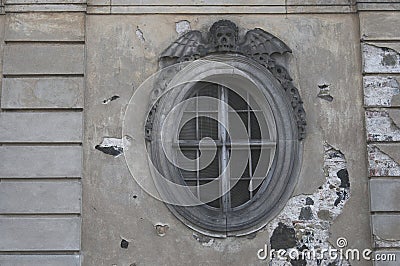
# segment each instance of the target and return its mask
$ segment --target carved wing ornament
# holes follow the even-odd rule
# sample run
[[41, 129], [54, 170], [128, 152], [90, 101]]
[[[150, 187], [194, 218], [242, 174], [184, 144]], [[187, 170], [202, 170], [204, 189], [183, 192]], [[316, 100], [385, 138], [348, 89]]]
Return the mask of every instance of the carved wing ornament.
[[[297, 89], [292, 82], [290, 75], [285, 66], [281, 62], [285, 60], [276, 60], [279, 58], [284, 58], [293, 51], [282, 41], [278, 38], [262, 29], [257, 28], [247, 31], [244, 36], [240, 39], [238, 27], [232, 22], [228, 20], [221, 20], [214, 23], [209, 31], [206, 39], [200, 31], [195, 30], [187, 32], [171, 44], [160, 56], [160, 66], [164, 67], [187, 61], [192, 61], [214, 53], [235, 53], [244, 55], [252, 59], [270, 71], [273, 75], [281, 84], [289, 98], [296, 117], [298, 130], [298, 140], [304, 140], [306, 132], [306, 124], [305, 113], [300, 95]], [[150, 141], [152, 125], [151, 117], [155, 110], [151, 110], [150, 114], [146, 123], [146, 139]], [[153, 109], [155, 109], [157, 104], [152, 101]], [[170, 77], [162, 77], [163, 80], [170, 80]]]

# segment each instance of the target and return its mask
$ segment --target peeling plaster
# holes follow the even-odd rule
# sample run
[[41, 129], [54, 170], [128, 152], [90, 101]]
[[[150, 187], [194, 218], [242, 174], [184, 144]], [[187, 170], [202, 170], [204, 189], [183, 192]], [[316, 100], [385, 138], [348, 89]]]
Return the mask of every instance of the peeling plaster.
[[[266, 227], [271, 236], [270, 243], [272, 248], [276, 247], [287, 249], [294, 248], [300, 251], [305, 249], [312, 250], [317, 250], [332, 247], [328, 240], [330, 234], [329, 230], [336, 217], [341, 213], [344, 206], [350, 196], [350, 183], [348, 179], [347, 166], [347, 162], [343, 153], [326, 143], [324, 147], [324, 166], [323, 166], [326, 182], [311, 195], [300, 195], [291, 198], [279, 215], [270, 222]], [[348, 262], [342, 259], [331, 260], [327, 257], [319, 261], [305, 259], [305, 260], [290, 261], [290, 258], [286, 261], [278, 260], [276, 257], [271, 260], [272, 265], [332, 265], [331, 263], [335, 263], [334, 265], [349, 265]], [[282, 239], [285, 242], [278, 244]], [[287, 232], [282, 235], [282, 231]]]
[[395, 50], [391, 48], [385, 47], [381, 47], [370, 43], [366, 43], [363, 45], [364, 67], [364, 71], [372, 73], [395, 73], [400, 72], [400, 54]]
[[373, 236], [374, 240], [375, 246], [379, 248], [395, 248], [400, 247], [400, 240], [388, 240], [378, 237], [380, 236], [375, 235]]
[[145, 39], [142, 31], [137, 25], [137, 28], [135, 32], [138, 39], [143, 43], [145, 42]]
[[394, 122], [391, 118], [388, 112], [384, 111], [369, 110], [365, 112], [366, 119], [366, 123], [367, 141], [400, 141], [400, 128], [396, 126]]
[[398, 81], [393, 77], [367, 76], [363, 78], [364, 88], [364, 102], [366, 106], [372, 107], [376, 106], [383, 107], [391, 107], [392, 105], [396, 105], [396, 95], [400, 96], [400, 86]]
[[383, 152], [377, 147], [374, 145], [368, 145], [367, 149], [368, 151], [368, 157], [369, 165], [368, 163], [369, 171], [369, 176], [400, 176], [400, 164], [398, 163], [392, 158], [387, 154]]
[[322, 83], [324, 84], [319, 84], [318, 86], [320, 90], [317, 96], [318, 97], [327, 101], [331, 102], [333, 101], [333, 97], [330, 94], [330, 84], [328, 84]]
[[193, 233], [193, 238], [203, 245], [204, 246], [209, 247], [214, 243], [214, 239], [210, 237], [197, 233]]
[[176, 32], [179, 34], [177, 35], [180, 36], [187, 32], [191, 30], [191, 26], [189, 21], [185, 20], [181, 20], [175, 23], [175, 25]]
[[114, 138], [104, 137], [102, 142], [98, 145], [95, 146], [95, 150], [96, 149], [106, 154], [111, 155], [115, 157], [117, 157], [123, 154], [123, 140], [118, 138]]

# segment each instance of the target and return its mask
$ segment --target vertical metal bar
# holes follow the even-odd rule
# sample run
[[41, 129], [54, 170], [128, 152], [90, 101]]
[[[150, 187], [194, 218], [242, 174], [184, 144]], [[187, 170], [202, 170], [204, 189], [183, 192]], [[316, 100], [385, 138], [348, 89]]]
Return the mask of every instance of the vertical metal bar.
[[[229, 169], [227, 169], [228, 160], [229, 158], [227, 148], [227, 133], [224, 125], [228, 126], [228, 111], [226, 105], [224, 105], [228, 103], [228, 91], [224, 86], [218, 85], [219, 97], [220, 101], [219, 106], [218, 118], [221, 123], [219, 125], [219, 135], [221, 143], [222, 143], [220, 155], [220, 173], [222, 174], [221, 179], [221, 189], [223, 194], [222, 199], [222, 209], [225, 214], [231, 209], [230, 194], [230, 176]], [[221, 171], [225, 170], [225, 172]]]
[[[200, 155], [199, 150], [199, 146], [197, 146], [196, 151], [196, 183], [197, 187], [196, 188], [197, 192], [197, 196], [200, 201], [200, 188], [199, 171], [200, 163], [198, 159]], [[198, 114], [199, 114], [198, 109], [198, 94], [197, 92], [195, 96], [196, 100], [196, 114], [195, 112], [196, 120], [196, 140], [199, 140], [199, 124], [198, 119], [199, 121]]]
[[[247, 150], [246, 148], [246, 151], [249, 151], [249, 158], [248, 162], [249, 166], [249, 171], [250, 179], [249, 186], [250, 198], [251, 200], [253, 196], [252, 185], [252, 179], [253, 175], [252, 162], [252, 158], [251, 149]], [[251, 118], [249, 102], [250, 98], [249, 96], [249, 92], [246, 93], [247, 109], [247, 116], [248, 120], [247, 123], [247, 127], [249, 138], [248, 142], [251, 138]]]

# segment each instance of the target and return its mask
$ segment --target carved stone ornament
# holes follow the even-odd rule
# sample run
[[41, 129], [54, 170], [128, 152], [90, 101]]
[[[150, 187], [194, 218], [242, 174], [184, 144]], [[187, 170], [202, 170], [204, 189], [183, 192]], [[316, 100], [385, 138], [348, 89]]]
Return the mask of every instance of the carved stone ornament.
[[[306, 132], [306, 124], [305, 113], [300, 95], [297, 89], [292, 82], [292, 79], [283, 63], [287, 54], [292, 52], [288, 46], [278, 38], [262, 29], [257, 28], [247, 31], [244, 36], [240, 38], [238, 28], [235, 23], [228, 20], [219, 20], [212, 25], [208, 33], [207, 38], [204, 38], [202, 32], [195, 30], [189, 31], [180, 37], [167, 48], [160, 56], [160, 66], [164, 67], [183, 62], [196, 60], [211, 54], [226, 53], [241, 54], [254, 60], [271, 72], [276, 79], [280, 82], [290, 101], [296, 117], [298, 130], [298, 140], [304, 140]], [[151, 141], [152, 120], [158, 103], [152, 101], [152, 107], [145, 126], [147, 140]], [[166, 84], [172, 79], [174, 73], [169, 73], [170, 77], [158, 77], [162, 82]], [[179, 70], [180, 69], [176, 69], [176, 74]], [[156, 94], [160, 93], [157, 90]]]

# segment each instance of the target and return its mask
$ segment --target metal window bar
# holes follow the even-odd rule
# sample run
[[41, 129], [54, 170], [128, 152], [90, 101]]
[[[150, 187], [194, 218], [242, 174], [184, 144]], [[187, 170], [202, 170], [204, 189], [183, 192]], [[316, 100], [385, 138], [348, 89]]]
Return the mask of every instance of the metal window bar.
[[[248, 145], [250, 145], [250, 149], [262, 149], [265, 147], [269, 147], [274, 148], [277, 142], [273, 141], [260, 139], [252, 139], [252, 123], [251, 114], [262, 110], [252, 110], [248, 104], [251, 100], [248, 92], [246, 92], [247, 110], [233, 110], [236, 112], [245, 112], [247, 116], [247, 130], [250, 138], [245, 140], [237, 140], [231, 141], [227, 136], [227, 132], [223, 125], [224, 124], [228, 125], [229, 120], [228, 116], [231, 111], [227, 109], [225, 105], [219, 103], [218, 110], [199, 110], [198, 95], [198, 91], [194, 96], [196, 99], [196, 107], [194, 111], [183, 111], [186, 113], [191, 113], [195, 112], [196, 116], [195, 120], [195, 140], [187, 139], [183, 140], [179, 139], [173, 145], [178, 148], [183, 149], [196, 149], [196, 154], [197, 158], [200, 156], [199, 143], [201, 139], [201, 131], [202, 129], [199, 123], [199, 115], [206, 113], [211, 113], [218, 112], [218, 118], [222, 123], [218, 123], [218, 139], [214, 140], [209, 146], [211, 148], [217, 146], [219, 151], [219, 173], [221, 173], [227, 166], [229, 159], [229, 151], [234, 144], [236, 149], [248, 149]], [[229, 171], [225, 171], [222, 177], [220, 188], [222, 192], [226, 192], [222, 197], [220, 204], [220, 208], [226, 213], [232, 209], [231, 203], [230, 182]], [[196, 181], [197, 187], [197, 197], [200, 197], [200, 182], [215, 180], [215, 177], [202, 177], [200, 181], [200, 166], [198, 161], [197, 163], [196, 168], [196, 178], [184, 177], [184, 181]], [[252, 178], [264, 178], [262, 177], [253, 177], [252, 156], [250, 152], [248, 161], [249, 171], [249, 176], [241, 176], [238, 182], [249, 181], [250, 195], [250, 200], [254, 197], [252, 185]], [[219, 100], [229, 104], [229, 90], [225, 87], [218, 84], [218, 96]], [[203, 147], [207, 149], [207, 143], [203, 143]]]

